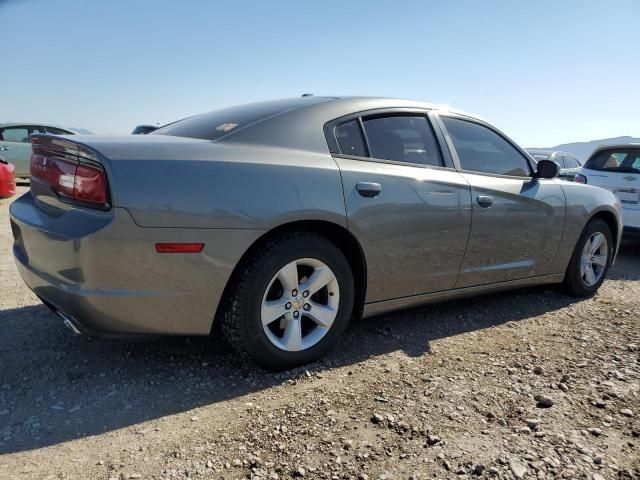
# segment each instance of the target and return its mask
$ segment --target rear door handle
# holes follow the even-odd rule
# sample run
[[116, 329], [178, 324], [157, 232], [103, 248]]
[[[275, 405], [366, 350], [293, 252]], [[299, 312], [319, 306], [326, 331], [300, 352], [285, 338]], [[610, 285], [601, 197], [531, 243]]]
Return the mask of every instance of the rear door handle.
[[362, 197], [374, 197], [380, 194], [381, 190], [381, 184], [377, 183], [367, 182], [357, 182], [356, 188]]
[[485, 208], [489, 208], [493, 203], [493, 197], [485, 195], [478, 195], [477, 198], [477, 203], [480, 207]]
[[0, 151], [6, 151], [10, 149], [10, 147], [4, 146], [0, 146]]

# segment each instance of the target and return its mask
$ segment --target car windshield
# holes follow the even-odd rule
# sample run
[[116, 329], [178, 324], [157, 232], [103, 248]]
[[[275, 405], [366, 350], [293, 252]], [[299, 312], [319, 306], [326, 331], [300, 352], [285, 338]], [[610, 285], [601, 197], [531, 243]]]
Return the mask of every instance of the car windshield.
[[586, 163], [585, 168], [592, 170], [607, 171], [623, 173], [633, 173], [640, 174], [640, 148], [624, 148], [622, 149], [607, 149], [596, 152]]
[[150, 135], [164, 135], [212, 140], [216, 140], [250, 125], [298, 108], [328, 100], [321, 97], [306, 97], [286, 100], [270, 101], [255, 103], [227, 108], [186, 118], [164, 126], [148, 134]]

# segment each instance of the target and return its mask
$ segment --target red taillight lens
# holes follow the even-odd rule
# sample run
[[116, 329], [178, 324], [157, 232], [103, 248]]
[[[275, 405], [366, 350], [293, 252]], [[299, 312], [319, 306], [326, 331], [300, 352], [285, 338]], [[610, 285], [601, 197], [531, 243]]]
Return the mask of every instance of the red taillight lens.
[[580, 174], [576, 174], [574, 181], [576, 183], [587, 184], [587, 177], [584, 177], [586, 176]]
[[107, 186], [104, 172], [101, 168], [72, 162], [58, 158], [54, 158], [34, 152], [31, 157], [31, 177], [47, 184], [59, 195], [81, 202], [103, 207], [108, 206]]
[[107, 190], [105, 176], [103, 171], [96, 167], [85, 165], [79, 165], [76, 170], [75, 175], [73, 198], [81, 201], [95, 203], [103, 205], [107, 203]]

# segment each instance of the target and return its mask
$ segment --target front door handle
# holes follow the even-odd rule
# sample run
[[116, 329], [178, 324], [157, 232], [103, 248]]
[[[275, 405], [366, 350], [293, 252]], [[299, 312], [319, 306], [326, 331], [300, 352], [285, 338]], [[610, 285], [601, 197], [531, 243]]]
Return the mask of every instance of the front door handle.
[[377, 183], [369, 182], [357, 182], [356, 188], [362, 197], [374, 197], [380, 194], [381, 190], [381, 184]]
[[493, 203], [493, 197], [486, 195], [478, 195], [477, 198], [477, 203], [480, 207], [485, 208], [490, 208]]
[[0, 146], [0, 151], [6, 151], [10, 149], [10, 147], [4, 146]]

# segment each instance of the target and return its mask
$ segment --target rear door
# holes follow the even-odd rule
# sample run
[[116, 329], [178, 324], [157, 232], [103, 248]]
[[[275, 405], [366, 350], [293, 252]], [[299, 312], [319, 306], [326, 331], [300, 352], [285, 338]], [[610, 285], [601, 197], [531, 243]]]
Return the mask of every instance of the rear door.
[[468, 118], [451, 115], [440, 115], [440, 120], [447, 137], [447, 142], [463, 177], [471, 184], [473, 212], [470, 238], [456, 287], [466, 287], [520, 279], [548, 274], [563, 232], [565, 216], [565, 198], [558, 180], [532, 178], [532, 166], [524, 153], [499, 132], [489, 125]]
[[587, 162], [582, 171], [587, 178], [589, 184], [605, 188], [616, 194], [621, 202], [623, 213], [623, 223], [625, 227], [640, 228], [640, 147], [629, 147], [617, 148], [598, 149]]
[[460, 173], [456, 172], [448, 152], [442, 152], [437, 139], [439, 130], [435, 130], [427, 113], [423, 111], [387, 110], [359, 114], [333, 121], [324, 128], [333, 155], [341, 171], [349, 227], [363, 247], [368, 267], [367, 303], [450, 289], [454, 287], [465, 250], [471, 222], [471, 198], [470, 187]]

